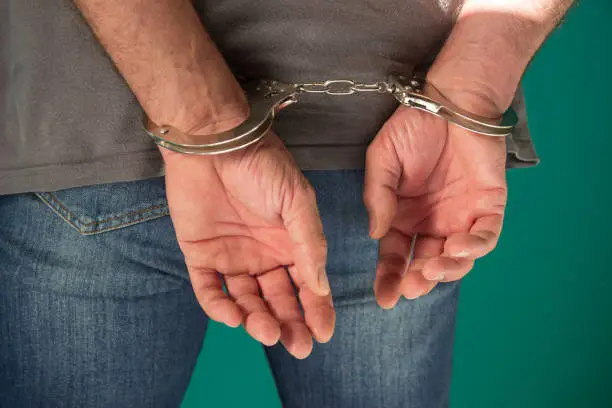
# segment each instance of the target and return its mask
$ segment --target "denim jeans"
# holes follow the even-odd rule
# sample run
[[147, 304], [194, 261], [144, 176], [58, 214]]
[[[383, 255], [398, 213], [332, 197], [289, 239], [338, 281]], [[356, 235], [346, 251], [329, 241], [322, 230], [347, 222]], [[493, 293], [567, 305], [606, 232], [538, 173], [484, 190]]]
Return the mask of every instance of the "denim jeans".
[[[207, 319], [196, 302], [168, 214], [163, 178], [93, 186], [53, 192], [0, 196], [0, 407], [178, 407], [187, 387], [206, 331]], [[372, 289], [378, 245], [368, 238], [366, 213], [362, 203], [363, 171], [307, 172], [317, 192], [320, 210], [329, 244], [328, 272], [337, 311], [337, 327], [331, 343], [315, 345], [312, 355], [302, 362], [293, 358], [279, 345], [265, 349], [284, 407], [298, 407], [396, 407], [435, 408], [448, 406], [454, 328], [458, 294], [458, 284], [440, 284], [431, 294], [413, 301], [403, 299], [394, 309], [385, 312], [376, 305]]]

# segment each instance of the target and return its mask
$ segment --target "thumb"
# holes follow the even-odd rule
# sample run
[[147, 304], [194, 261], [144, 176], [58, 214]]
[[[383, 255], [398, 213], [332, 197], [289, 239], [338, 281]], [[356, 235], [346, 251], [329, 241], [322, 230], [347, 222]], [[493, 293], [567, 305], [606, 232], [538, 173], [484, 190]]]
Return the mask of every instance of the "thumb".
[[294, 248], [293, 252], [295, 269], [312, 291], [319, 296], [325, 296], [329, 294], [330, 288], [325, 268], [327, 255], [327, 244], [317, 206], [314, 189], [300, 172], [298, 182], [294, 183], [294, 189], [289, 199], [285, 199], [281, 214]]
[[397, 211], [397, 190], [401, 174], [401, 165], [393, 144], [383, 133], [379, 133], [369, 147], [366, 154], [366, 163], [364, 193], [363, 199], [369, 216], [369, 230], [371, 238], [379, 239], [386, 234]]

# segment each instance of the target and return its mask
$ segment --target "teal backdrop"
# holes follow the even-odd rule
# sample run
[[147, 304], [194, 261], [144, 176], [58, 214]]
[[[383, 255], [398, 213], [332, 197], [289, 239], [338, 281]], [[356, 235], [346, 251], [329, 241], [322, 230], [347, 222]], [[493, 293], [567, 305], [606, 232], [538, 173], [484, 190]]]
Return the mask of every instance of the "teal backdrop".
[[[480, 262], [463, 283], [455, 351], [455, 365], [451, 408], [612, 407], [612, 268], [608, 262], [612, 259], [612, 161], [612, 0], [585, 0], [570, 12], [565, 23], [553, 34], [530, 66], [524, 80], [531, 129], [542, 163], [535, 169], [509, 171], [510, 195], [504, 232], [495, 252]], [[229, 329], [211, 322], [200, 359], [181, 408], [222, 407], [281, 408], [262, 348], [248, 337], [242, 329]]]

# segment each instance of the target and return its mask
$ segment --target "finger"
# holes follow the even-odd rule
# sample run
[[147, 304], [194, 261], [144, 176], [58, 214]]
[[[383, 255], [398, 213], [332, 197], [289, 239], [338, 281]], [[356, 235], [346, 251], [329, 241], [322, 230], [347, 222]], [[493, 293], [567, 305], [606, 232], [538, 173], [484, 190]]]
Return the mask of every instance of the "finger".
[[300, 310], [295, 291], [284, 268], [278, 268], [257, 278], [263, 295], [268, 304], [270, 310], [279, 322], [281, 330], [280, 341], [290, 354], [301, 359], [309, 355], [312, 349], [312, 336], [305, 324], [303, 315]]
[[442, 281], [446, 282], [458, 280], [465, 276], [474, 266], [474, 260], [468, 259], [460, 259], [441, 256], [443, 257], [432, 258], [424, 265], [422, 274], [426, 280], [437, 282]]
[[427, 294], [436, 286], [438, 282], [428, 280], [423, 276], [422, 271], [423, 260], [420, 261], [420, 266], [414, 267], [410, 267], [401, 284], [401, 293], [406, 299], [413, 300], [417, 299]]
[[312, 349], [312, 337], [304, 322], [304, 320], [297, 301], [296, 294], [284, 268], [279, 268], [257, 277], [262, 294], [266, 301], [271, 312], [279, 322], [280, 326], [280, 341], [290, 354], [301, 359], [309, 355]]
[[447, 238], [444, 253], [448, 256], [457, 258], [476, 259], [484, 256], [492, 251], [497, 246], [503, 223], [503, 214], [495, 214], [482, 217], [476, 220], [471, 228], [469, 233], [465, 234], [455, 234]]
[[404, 297], [408, 299], [416, 299], [425, 295], [431, 291], [438, 282], [427, 280], [423, 275], [423, 269], [429, 260], [436, 257], [439, 257], [442, 253], [444, 245], [444, 239], [440, 238], [423, 236], [418, 236], [416, 243], [413, 260], [410, 264], [401, 284], [401, 292]]
[[422, 272], [423, 267], [430, 258], [437, 257], [442, 253], [444, 242], [441, 238], [422, 236], [418, 236], [416, 241], [413, 256], [410, 260], [412, 237], [407, 235], [393, 228], [386, 236], [381, 239], [379, 249], [379, 263], [375, 285], [375, 292], [377, 300], [380, 306], [387, 309], [393, 307], [402, 295], [408, 299], [415, 299], [429, 292], [435, 285], [423, 277]]
[[384, 137], [376, 137], [367, 150], [366, 157], [366, 164], [364, 190], [363, 198], [369, 217], [369, 228], [370, 236], [374, 239], [379, 239], [386, 234], [397, 211], [397, 190], [401, 174], [401, 168], [399, 160], [393, 146]]
[[278, 321], [272, 316], [259, 292], [259, 286], [256, 279], [246, 274], [231, 276], [226, 276], [226, 286], [230, 295], [241, 309], [245, 315], [244, 324], [245, 329], [253, 338], [267, 346], [273, 345], [277, 343], [280, 337], [280, 326]]
[[298, 295], [302, 308], [306, 324], [315, 339], [320, 343], [325, 343], [330, 340], [334, 332], [336, 317], [331, 293], [323, 297], [315, 294], [305, 283], [301, 277], [295, 266], [290, 266], [288, 270], [298, 290]]
[[387, 234], [380, 239], [379, 246], [379, 256], [374, 285], [375, 296], [378, 304], [384, 309], [389, 309], [395, 306], [400, 297], [401, 291], [400, 285], [404, 274], [407, 268], [407, 263], [411, 250], [412, 237], [407, 235], [396, 229], [391, 229]]
[[231, 327], [237, 327], [241, 324], [243, 316], [242, 312], [238, 306], [231, 300], [223, 290], [223, 285], [221, 277], [214, 269], [204, 268], [189, 267], [190, 278], [197, 300], [204, 311], [212, 320], [223, 323]]
[[294, 245], [294, 263], [306, 283], [317, 295], [322, 296], [329, 294], [330, 290], [325, 268], [327, 255], [327, 242], [324, 234], [321, 220], [317, 208], [315, 191], [304, 177], [299, 175], [303, 178], [296, 188], [291, 202], [282, 213], [285, 226]]

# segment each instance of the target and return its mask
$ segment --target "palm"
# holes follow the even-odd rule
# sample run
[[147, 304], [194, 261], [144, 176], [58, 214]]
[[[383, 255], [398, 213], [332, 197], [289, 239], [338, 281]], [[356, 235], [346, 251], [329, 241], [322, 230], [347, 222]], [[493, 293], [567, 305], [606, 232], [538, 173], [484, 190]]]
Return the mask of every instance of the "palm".
[[[386, 200], [391, 208], [388, 221], [381, 216], [372, 235], [381, 239], [380, 248], [381, 259], [377, 287], [379, 302], [386, 307], [392, 306], [401, 292], [411, 299], [428, 292], [440, 280], [453, 280], [462, 276], [472, 267], [474, 259], [489, 251], [489, 234], [498, 234], [506, 201], [505, 161], [506, 153], [503, 139], [485, 137], [473, 134], [430, 115], [401, 107], [382, 129], [368, 154], [369, 159], [366, 201], [372, 201], [377, 189], [372, 187], [373, 182], [387, 190], [378, 192], [377, 202], [369, 207], [383, 206]], [[419, 234], [413, 260], [410, 260], [410, 247], [414, 234]], [[387, 175], [374, 182], [381, 172], [372, 169], [375, 165]]]
[[[293, 264], [292, 244], [280, 215], [281, 197], [274, 197], [273, 192], [284, 181], [266, 177], [265, 173], [249, 171], [239, 159], [228, 162], [222, 162], [215, 166], [203, 160], [193, 160], [193, 168], [188, 174], [193, 176], [193, 180], [182, 180], [182, 184], [177, 191], [171, 190], [175, 184], [168, 185], [177, 236], [185, 255], [188, 265], [200, 268], [211, 268], [224, 275], [230, 276], [244, 274], [255, 276], [285, 265]], [[185, 188], [185, 184], [191, 184], [192, 188]]]
[[[269, 135], [260, 143], [238, 152], [216, 157], [196, 157], [165, 153], [167, 193], [171, 214], [179, 243], [184, 254], [196, 295], [205, 310], [212, 318], [234, 326], [242, 322], [251, 335], [265, 344], [274, 344], [279, 338], [294, 355], [305, 358], [312, 346], [312, 334], [320, 341], [326, 341], [331, 335], [334, 317], [330, 296], [318, 296], [309, 289], [320, 287], [314, 269], [325, 263], [325, 244], [311, 189], [279, 140], [273, 135]], [[304, 314], [300, 312], [293, 285], [298, 288]], [[221, 276], [225, 284], [230, 299], [223, 293]]]
[[506, 188], [505, 175], [505, 145], [501, 143], [502, 139], [489, 139], [474, 135], [462, 129], [422, 113], [412, 112], [417, 114], [422, 121], [424, 128], [428, 129], [426, 137], [417, 139], [413, 148], [421, 153], [423, 162], [434, 163], [433, 167], [421, 165], [420, 171], [415, 171], [418, 163], [406, 161], [403, 165], [403, 174], [409, 174], [414, 171], [413, 175], [403, 177], [400, 181], [398, 191], [399, 204], [398, 215], [391, 224], [401, 230], [431, 236], [445, 237], [455, 233], [468, 232], [476, 218], [488, 213], [493, 213], [505, 205]]

